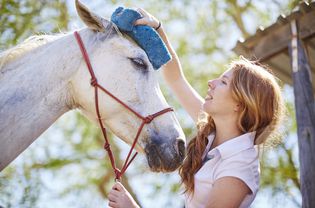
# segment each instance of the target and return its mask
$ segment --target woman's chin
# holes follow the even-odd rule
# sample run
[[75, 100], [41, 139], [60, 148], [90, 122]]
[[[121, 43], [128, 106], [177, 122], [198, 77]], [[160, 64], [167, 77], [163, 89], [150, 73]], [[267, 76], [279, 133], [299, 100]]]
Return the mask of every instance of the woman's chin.
[[203, 105], [202, 106], [202, 110], [208, 114], [211, 114], [211, 107], [210, 103], [206, 101], [206, 103], [205, 101]]

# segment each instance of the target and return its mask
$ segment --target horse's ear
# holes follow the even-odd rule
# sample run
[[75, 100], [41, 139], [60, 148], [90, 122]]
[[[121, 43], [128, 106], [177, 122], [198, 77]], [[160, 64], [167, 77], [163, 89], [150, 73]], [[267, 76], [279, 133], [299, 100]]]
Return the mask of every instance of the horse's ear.
[[104, 23], [108, 20], [106, 20], [90, 11], [89, 9], [78, 0], [75, 0], [76, 9], [78, 14], [83, 22], [91, 29], [101, 32], [104, 32], [105, 30]]

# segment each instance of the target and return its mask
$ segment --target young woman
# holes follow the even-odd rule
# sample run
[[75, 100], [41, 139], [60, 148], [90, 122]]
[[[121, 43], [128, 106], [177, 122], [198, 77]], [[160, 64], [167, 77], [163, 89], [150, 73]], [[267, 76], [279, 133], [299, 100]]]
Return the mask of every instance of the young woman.
[[[158, 20], [144, 10], [138, 9], [144, 17], [136, 21], [136, 25], [147, 25], [155, 28], [163, 39], [172, 55], [172, 60], [164, 66], [163, 74], [166, 81], [184, 108], [197, 124], [198, 131], [197, 136], [190, 141], [187, 147], [187, 155], [179, 171], [185, 190], [185, 206], [194, 208], [209, 207], [214, 208], [249, 207], [254, 199], [259, 187], [259, 164], [258, 145], [262, 144], [275, 133], [277, 127], [281, 120], [284, 110], [280, 88], [274, 76], [263, 66], [242, 58], [231, 63], [228, 68], [220, 77], [208, 81], [208, 87], [207, 96], [203, 99], [191, 86], [187, 81], [183, 73], [179, 60]], [[110, 207], [116, 208], [139, 207], [132, 198], [126, 189], [118, 182], [113, 187], [108, 196]]]

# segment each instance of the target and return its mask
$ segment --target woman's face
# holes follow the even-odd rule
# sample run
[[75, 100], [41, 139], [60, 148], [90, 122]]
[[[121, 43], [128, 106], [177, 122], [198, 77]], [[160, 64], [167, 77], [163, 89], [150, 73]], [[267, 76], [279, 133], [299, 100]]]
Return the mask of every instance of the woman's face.
[[231, 87], [230, 87], [233, 75], [233, 71], [234, 70], [230, 69], [226, 71], [221, 75], [221, 76], [215, 79], [211, 80], [208, 81], [208, 87], [207, 96], [205, 97], [205, 101], [203, 105], [203, 110], [211, 116], [213, 117], [224, 116], [228, 116], [237, 113], [238, 107], [238, 103], [232, 98], [232, 94]]

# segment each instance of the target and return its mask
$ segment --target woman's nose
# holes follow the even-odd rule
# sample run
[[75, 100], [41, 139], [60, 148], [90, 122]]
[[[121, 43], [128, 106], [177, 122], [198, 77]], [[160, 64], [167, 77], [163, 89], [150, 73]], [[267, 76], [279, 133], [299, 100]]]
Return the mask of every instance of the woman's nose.
[[213, 84], [213, 80], [209, 80], [208, 83], [208, 85], [210, 89], [214, 89], [215, 87], [214, 82]]

